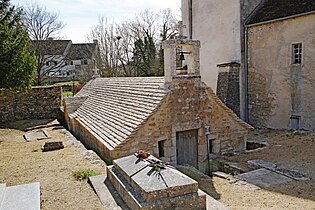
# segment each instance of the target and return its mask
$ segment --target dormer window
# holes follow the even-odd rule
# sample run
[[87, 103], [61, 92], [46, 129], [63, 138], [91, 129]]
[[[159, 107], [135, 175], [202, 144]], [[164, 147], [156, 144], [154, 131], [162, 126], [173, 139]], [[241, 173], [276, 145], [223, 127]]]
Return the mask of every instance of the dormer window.
[[50, 63], [48, 60], [45, 64], [46, 64], [47, 67], [48, 65], [49, 67]]
[[85, 59], [83, 62], [86, 66], [88, 64], [88, 60]]

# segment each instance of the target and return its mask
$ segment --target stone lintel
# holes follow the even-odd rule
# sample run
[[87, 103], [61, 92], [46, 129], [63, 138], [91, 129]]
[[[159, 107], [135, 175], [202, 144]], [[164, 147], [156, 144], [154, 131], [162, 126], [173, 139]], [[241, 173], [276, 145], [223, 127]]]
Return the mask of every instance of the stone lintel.
[[220, 68], [229, 67], [240, 67], [240, 63], [235, 62], [232, 62], [228, 63], [219, 64], [216, 66]]
[[170, 48], [171, 48], [177, 45], [177, 46], [186, 45], [194, 45], [196, 47], [200, 48], [201, 44], [200, 46], [200, 42], [199, 40], [183, 39], [171, 39], [169, 40], [163, 41], [162, 46], [163, 49]]
[[201, 76], [199, 75], [177, 75], [172, 77], [174, 78], [172, 79], [201, 79]]

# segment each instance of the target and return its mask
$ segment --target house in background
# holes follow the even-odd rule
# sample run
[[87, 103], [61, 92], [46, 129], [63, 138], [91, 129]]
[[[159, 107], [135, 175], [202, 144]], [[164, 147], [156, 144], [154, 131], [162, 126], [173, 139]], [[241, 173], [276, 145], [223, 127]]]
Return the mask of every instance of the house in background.
[[[256, 127], [262, 127], [286, 129], [298, 129], [315, 130], [315, 117], [312, 104], [314, 104], [315, 96], [313, 92], [314, 68], [315, 51], [314, 40], [314, 26], [315, 0], [307, 0], [216, 0], [202, 1], [182, 0], [182, 11], [185, 36], [201, 40], [202, 45], [200, 62], [202, 79], [215, 90], [217, 94], [223, 102], [243, 119]], [[239, 98], [239, 103], [234, 102]]]
[[98, 70], [100, 66], [100, 64], [99, 49], [97, 40], [94, 40], [93, 43], [73, 44], [71, 45], [70, 49], [65, 58], [66, 64], [66, 72], [59, 72], [63, 75], [69, 74], [67, 73], [69, 72], [73, 72], [75, 76], [76, 79], [83, 81], [89, 81], [92, 77], [93, 75], [98, 74]]
[[51, 37], [47, 40], [32, 40], [32, 48], [37, 56], [38, 59], [37, 62], [41, 68], [41, 77], [46, 79], [45, 81], [55, 82], [64, 81], [79, 80], [88, 81], [93, 75], [98, 73], [99, 61], [99, 50], [97, 40], [94, 40], [93, 43], [73, 44], [71, 40], [53, 40]]
[[[199, 41], [185, 40], [170, 40], [163, 43], [165, 61], [165, 77], [129, 77], [95, 78], [85, 85], [80, 92], [73, 97], [65, 98], [64, 109], [65, 118], [69, 129], [88, 147], [96, 151], [101, 157], [110, 161], [117, 158], [133, 154], [140, 149], [148, 151], [157, 157], [174, 165], [191, 165], [204, 172], [208, 170], [209, 158], [227, 153], [240, 152], [245, 150], [245, 144], [248, 131], [251, 127], [240, 119], [218, 99], [212, 90], [201, 80], [199, 68]], [[187, 68], [178, 70], [176, 66], [176, 50], [179, 46], [190, 52], [185, 57], [187, 64]]]

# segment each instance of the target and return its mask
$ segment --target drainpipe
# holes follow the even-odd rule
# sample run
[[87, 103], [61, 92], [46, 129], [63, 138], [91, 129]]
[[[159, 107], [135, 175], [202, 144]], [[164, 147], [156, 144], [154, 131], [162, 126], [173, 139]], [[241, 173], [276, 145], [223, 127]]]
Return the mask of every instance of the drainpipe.
[[209, 176], [211, 172], [210, 165], [210, 153], [209, 148], [210, 150], [209, 145], [209, 140], [210, 130], [210, 126], [205, 126], [205, 133], [207, 145], [207, 166], [208, 164], [207, 169], [209, 171], [206, 171]]
[[243, 89], [244, 93], [244, 120], [245, 122], [249, 122], [249, 118], [248, 101], [248, 28], [245, 24], [244, 29], [244, 48], [245, 48], [244, 51], [244, 91]]
[[189, 38], [192, 39], [193, 28], [191, 27], [193, 27], [192, 18], [192, 0], [187, 1], [190, 3], [188, 3], [189, 5]]

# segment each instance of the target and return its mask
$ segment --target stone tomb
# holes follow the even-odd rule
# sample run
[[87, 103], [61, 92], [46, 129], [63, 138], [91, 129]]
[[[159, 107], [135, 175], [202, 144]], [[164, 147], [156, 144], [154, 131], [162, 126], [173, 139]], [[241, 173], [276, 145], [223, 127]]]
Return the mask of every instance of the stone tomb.
[[166, 166], [160, 169], [158, 168], [152, 167], [152, 162], [159, 160], [151, 156], [147, 159], [138, 158], [133, 155], [125, 157], [113, 161], [113, 166], [107, 167], [107, 178], [117, 190], [119, 194], [130, 209], [179, 209], [183, 210], [185, 209], [189, 210], [196, 209], [206, 209], [206, 194], [198, 189], [198, 183], [180, 172], [171, 166]]

